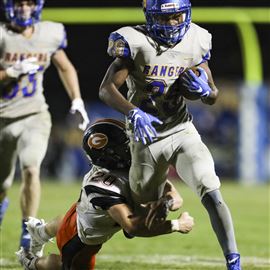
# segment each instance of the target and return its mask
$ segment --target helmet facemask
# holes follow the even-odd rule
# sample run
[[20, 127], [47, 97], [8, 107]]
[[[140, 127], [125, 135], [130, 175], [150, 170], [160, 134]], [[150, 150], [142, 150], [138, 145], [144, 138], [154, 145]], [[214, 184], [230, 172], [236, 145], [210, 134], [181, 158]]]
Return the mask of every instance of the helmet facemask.
[[[157, 42], [167, 46], [171, 47], [175, 45], [181, 41], [189, 28], [191, 21], [191, 6], [189, 1], [177, 0], [162, 0], [156, 1], [154, 6], [151, 6], [151, 2], [154, 0], [149, 0], [144, 8], [146, 20], [146, 25], [147, 29], [150, 34]], [[177, 15], [177, 14], [181, 15], [182, 21], [176, 24], [162, 23], [162, 17], [168, 17]]]
[[29, 8], [29, 15], [27, 10], [27, 12], [26, 12], [19, 6], [19, 2], [25, 1], [23, 0], [4, 0], [4, 6], [7, 20], [16, 25], [21, 27], [25, 27], [30, 26], [39, 21], [41, 16], [42, 9], [44, 4], [44, 0], [36, 0], [31, 1], [25, 0], [27, 3], [32, 2], [33, 4], [33, 9]]
[[130, 157], [130, 151], [129, 146], [127, 141], [126, 143], [125, 143], [121, 145], [116, 145], [112, 147], [113, 148], [108, 147], [102, 150], [102, 152], [95, 162], [91, 161], [96, 165], [104, 168], [111, 169], [124, 169], [129, 168], [131, 164], [130, 163], [131, 158]]

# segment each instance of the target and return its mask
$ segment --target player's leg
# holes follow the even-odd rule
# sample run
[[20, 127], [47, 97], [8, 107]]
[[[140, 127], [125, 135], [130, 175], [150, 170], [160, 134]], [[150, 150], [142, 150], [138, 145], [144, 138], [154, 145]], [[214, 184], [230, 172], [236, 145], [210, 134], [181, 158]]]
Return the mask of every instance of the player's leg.
[[227, 262], [227, 266], [229, 270], [237, 270], [241, 269], [240, 266], [240, 256], [237, 250], [236, 242], [234, 234], [233, 224], [231, 215], [229, 209], [223, 199], [220, 190], [215, 190], [205, 194], [202, 199], [202, 203], [207, 210], [211, 221], [212, 226], [218, 238], [220, 245], [222, 248]]
[[29, 232], [31, 238], [30, 245], [30, 252], [39, 257], [43, 256], [43, 249], [46, 243], [50, 241], [52, 238], [56, 236], [58, 229], [59, 228], [63, 218], [62, 216], [59, 216], [52, 220], [47, 223], [42, 219], [35, 218], [33, 217], [29, 217], [27, 222], [26, 223], [27, 227], [27, 231]]
[[158, 142], [150, 146], [145, 146], [140, 142], [135, 142], [131, 140], [130, 146], [132, 158], [131, 159], [131, 165], [129, 173], [129, 182], [130, 184], [132, 197], [135, 202], [139, 204], [157, 200], [161, 197], [164, 189], [164, 185], [167, 178], [168, 167], [169, 165], [163, 156], [161, 150], [160, 152], [161, 147]]
[[0, 137], [0, 158], [1, 162], [0, 177], [0, 226], [1, 226], [5, 213], [8, 207], [9, 202], [7, 196], [7, 192], [12, 184], [15, 172], [16, 165], [17, 149], [17, 139], [16, 134], [13, 134], [12, 123], [8, 123], [8, 121], [1, 119], [0, 124], [0, 130], [1, 128]]
[[48, 256], [44, 256], [40, 258], [38, 258], [35, 264], [36, 268], [36, 270], [60, 270], [62, 269], [62, 265], [61, 256], [57, 254], [49, 254]]
[[24, 121], [24, 129], [18, 141], [18, 152], [22, 174], [21, 198], [22, 222], [22, 232], [20, 244], [22, 246], [26, 249], [29, 249], [30, 245], [30, 238], [26, 228], [25, 222], [29, 216], [35, 217], [38, 210], [40, 198], [40, 181], [39, 177], [40, 173], [40, 166], [46, 152], [51, 126], [51, 121], [49, 113], [47, 111], [27, 117]]
[[62, 269], [66, 269], [70, 270], [71, 269], [76, 270], [74, 269], [82, 270], [86, 269], [87, 270], [94, 269], [95, 261], [95, 254], [98, 252], [102, 245], [97, 245], [89, 246], [82, 243], [77, 233], [77, 222], [76, 203], [71, 206], [71, 207], [64, 217], [57, 232], [57, 236], [56, 237], [58, 248], [62, 256], [62, 262], [63, 266]]
[[50, 254], [47, 256], [38, 257], [27, 251], [22, 248], [20, 250], [16, 252], [16, 253], [18, 260], [23, 267], [27, 270], [61, 270], [62, 268], [61, 256], [56, 254]]
[[[214, 164], [211, 154], [206, 146], [202, 142], [199, 135], [192, 124], [185, 132], [181, 134], [179, 133], [180, 138], [179, 139], [182, 143], [174, 162], [175, 167], [178, 173], [181, 177], [200, 197], [204, 206], [207, 210], [210, 217], [211, 223], [228, 263], [228, 258], [235, 258], [236, 253], [239, 259], [234, 232], [233, 224], [230, 212], [221, 195], [219, 190], [220, 184], [219, 180], [215, 173]], [[240, 264], [239, 260], [233, 260], [234, 263]], [[241, 268], [239, 267], [234, 269], [237, 270]], [[231, 270], [235, 268], [227, 268]]]
[[93, 270], [95, 266], [95, 260], [96, 262], [95, 256], [99, 251], [101, 249], [102, 245], [95, 245], [87, 246], [89, 245], [84, 245], [84, 247], [79, 250], [74, 257], [72, 261], [71, 269], [74, 270]]

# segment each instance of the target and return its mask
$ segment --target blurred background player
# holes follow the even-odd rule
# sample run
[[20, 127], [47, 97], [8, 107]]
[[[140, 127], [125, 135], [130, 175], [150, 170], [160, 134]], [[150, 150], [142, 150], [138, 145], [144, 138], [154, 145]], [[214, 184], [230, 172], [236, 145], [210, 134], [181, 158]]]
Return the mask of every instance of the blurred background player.
[[[211, 42], [211, 36], [208, 31], [191, 22], [191, 5], [189, 0], [143, 0], [143, 7], [147, 24], [134, 27], [124, 27], [112, 33], [109, 38], [108, 54], [116, 58], [109, 68], [100, 87], [100, 98], [107, 104], [126, 115], [128, 122], [128, 130], [131, 135], [131, 148], [132, 162], [129, 177], [133, 200], [138, 204], [159, 199], [161, 195], [168, 171], [169, 165], [174, 166], [178, 174], [189, 187], [197, 193], [209, 214], [212, 225], [224, 254], [228, 270], [241, 270], [240, 257], [237, 248], [231, 214], [220, 193], [220, 182], [215, 172], [213, 159], [208, 149], [202, 141], [200, 136], [192, 123], [192, 117], [187, 109], [184, 97], [191, 99], [200, 99], [204, 103], [211, 105], [215, 103], [218, 95], [218, 90], [215, 85], [207, 62], [210, 58]], [[118, 90], [126, 81], [128, 89], [127, 100]], [[197, 67], [196, 75], [190, 68]]]
[[[93, 166], [91, 170], [85, 175], [80, 195], [78, 202], [73, 205], [67, 213], [64, 218], [57, 218], [46, 224], [41, 220], [30, 217], [27, 223], [27, 227], [31, 235], [31, 245], [30, 252], [26, 252], [22, 249], [17, 253], [19, 261], [27, 269], [94, 269], [95, 261], [95, 255], [100, 249], [104, 243], [120, 230], [123, 229], [126, 236], [137, 236], [148, 237], [175, 232], [188, 233], [192, 228], [194, 224], [193, 219], [186, 211], [177, 219], [160, 223], [154, 223], [150, 230], [146, 225], [146, 217], [149, 215], [139, 216], [133, 213], [133, 203], [131, 200], [128, 179], [128, 172], [130, 165], [130, 159], [129, 140], [125, 131], [125, 123], [111, 119], [102, 119], [87, 128], [83, 140], [83, 147]], [[166, 200], [171, 202], [170, 207], [172, 211], [179, 209], [182, 203], [182, 199], [171, 183], [167, 181], [163, 192], [164, 196], [161, 200]], [[51, 254], [46, 257], [42, 257], [42, 247], [47, 242], [57, 234], [57, 242], [61, 255]]]
[[56, 68], [68, 94], [72, 102], [71, 109], [72, 113], [78, 112], [81, 117], [80, 129], [84, 129], [89, 121], [81, 98], [79, 85], [76, 71], [63, 50], [67, 45], [65, 29], [62, 24], [50, 22], [39, 22], [44, 2], [43, 0], [27, 0], [23, 1], [17, 0], [3, 0], [7, 19], [7, 23], [0, 23], [0, 126], [1, 130], [0, 137], [0, 158], [1, 162], [0, 179], [0, 222], [2, 222], [3, 216], [7, 208], [8, 200], [6, 196], [8, 188], [11, 186], [14, 176], [17, 156], [19, 158], [22, 177], [22, 182], [20, 202], [22, 213], [22, 232], [20, 245], [27, 249], [29, 248], [30, 239], [24, 224], [29, 216], [36, 216], [38, 210], [40, 198], [40, 165], [45, 155], [51, 128], [51, 119], [43, 92], [43, 74], [52, 61]]

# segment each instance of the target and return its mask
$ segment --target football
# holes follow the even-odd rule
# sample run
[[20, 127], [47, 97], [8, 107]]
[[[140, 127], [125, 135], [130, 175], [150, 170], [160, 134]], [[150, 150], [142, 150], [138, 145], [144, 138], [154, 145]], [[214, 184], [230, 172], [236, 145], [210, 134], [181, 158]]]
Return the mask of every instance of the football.
[[196, 68], [198, 67], [193, 67], [186, 69], [179, 77], [179, 88], [182, 95], [187, 99], [191, 100], [195, 100], [200, 99], [200, 97], [197, 93], [193, 93], [189, 91], [186, 87], [186, 86], [183, 85], [183, 80], [182, 82], [181, 78], [187, 71], [191, 69], [195, 74], [195, 75], [199, 77], [200, 75], [200, 71]]

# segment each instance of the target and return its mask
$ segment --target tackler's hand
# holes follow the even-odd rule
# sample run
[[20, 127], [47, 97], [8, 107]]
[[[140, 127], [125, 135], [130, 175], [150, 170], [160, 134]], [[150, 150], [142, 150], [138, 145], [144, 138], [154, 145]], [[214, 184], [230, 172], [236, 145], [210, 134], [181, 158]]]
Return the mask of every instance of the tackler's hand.
[[173, 220], [171, 221], [172, 225], [172, 231], [177, 231], [181, 233], [185, 234], [190, 232], [194, 226], [194, 218], [191, 216], [190, 216], [188, 212], [183, 212], [179, 217], [177, 220]]
[[16, 63], [8, 68], [6, 70], [7, 75], [11, 78], [18, 78], [22, 75], [27, 74], [34, 74], [38, 71], [40, 67], [37, 63], [37, 58], [35, 57], [30, 57], [32, 58], [28, 58], [21, 61], [20, 60], [16, 61]]
[[81, 98], [74, 98], [76, 99], [72, 100], [72, 104], [71, 106], [70, 113], [75, 114], [77, 112], [81, 115], [82, 119], [82, 121], [79, 125], [78, 127], [82, 130], [84, 131], [86, 128], [89, 122], [89, 119], [86, 111], [85, 108], [83, 101]]
[[148, 139], [151, 144], [153, 142], [153, 138], [157, 136], [157, 134], [156, 130], [153, 126], [152, 123], [154, 122], [158, 124], [162, 124], [162, 121], [161, 121], [156, 117], [144, 112], [138, 108], [133, 108], [135, 109], [130, 110], [128, 116], [128, 120], [132, 123], [133, 127], [134, 137], [137, 142], [141, 140], [145, 146], [147, 143], [146, 138]]
[[168, 199], [165, 197], [163, 197], [159, 199], [159, 200], [146, 203], [147, 204], [141, 204], [142, 207], [147, 209], [148, 211], [148, 213], [145, 220], [145, 224], [148, 229], [149, 229], [152, 227], [153, 223], [160, 223], [165, 222], [166, 219], [173, 204], [173, 199]]

